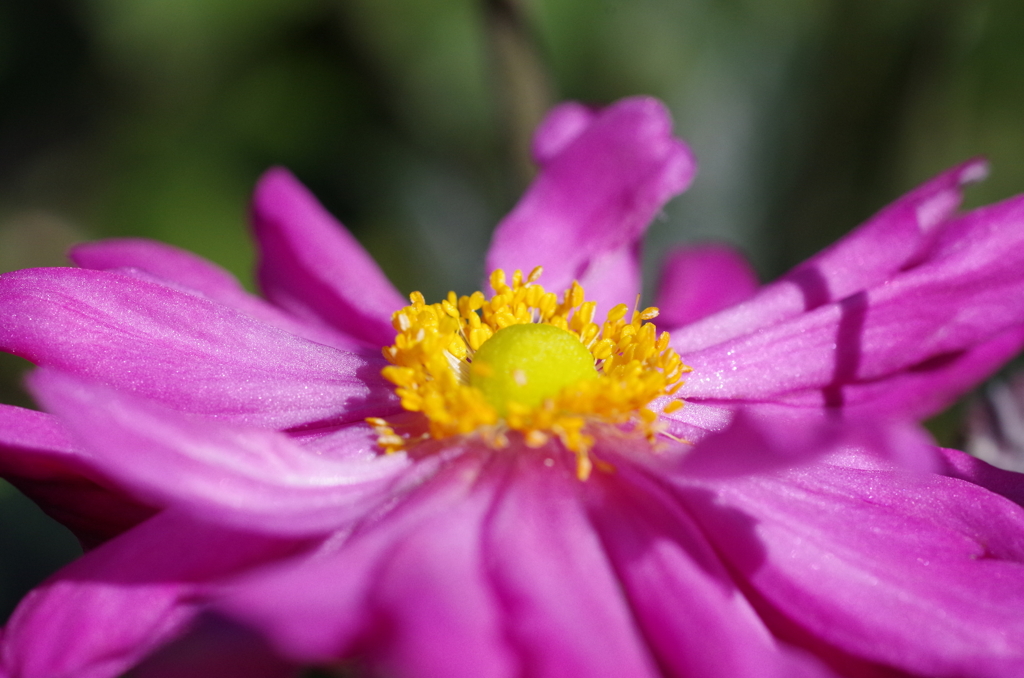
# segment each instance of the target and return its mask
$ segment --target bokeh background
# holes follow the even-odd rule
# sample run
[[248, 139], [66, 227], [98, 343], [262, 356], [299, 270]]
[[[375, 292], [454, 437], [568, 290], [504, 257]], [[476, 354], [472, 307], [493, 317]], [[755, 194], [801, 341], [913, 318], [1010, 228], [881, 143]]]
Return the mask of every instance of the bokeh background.
[[[567, 97], [597, 104], [640, 93], [659, 96], [672, 108], [678, 133], [691, 143], [702, 166], [696, 182], [652, 227], [648, 246], [649, 272], [670, 243], [713, 239], [730, 241], [748, 254], [766, 281], [855, 226], [882, 205], [942, 169], [977, 154], [990, 158], [993, 176], [968, 194], [969, 206], [1001, 199], [1024, 189], [1024, 4], [1017, 0], [210, 0], [0, 0], [0, 271], [63, 263], [66, 246], [80, 240], [132, 235], [156, 238], [196, 251], [251, 283], [252, 248], [246, 234], [248, 192], [261, 172], [274, 163], [289, 166], [368, 248], [403, 292], [420, 289], [429, 296], [476, 288], [490, 231], [531, 177], [525, 146], [530, 130], [548, 106]], [[5, 618], [22, 594], [79, 552], [73, 538], [8, 486], [0, 484], [0, 619]], [[19, 384], [27, 363], [0, 355], [0, 401], [32, 406]], [[940, 435], [956, 435], [956, 412], [935, 426]]]

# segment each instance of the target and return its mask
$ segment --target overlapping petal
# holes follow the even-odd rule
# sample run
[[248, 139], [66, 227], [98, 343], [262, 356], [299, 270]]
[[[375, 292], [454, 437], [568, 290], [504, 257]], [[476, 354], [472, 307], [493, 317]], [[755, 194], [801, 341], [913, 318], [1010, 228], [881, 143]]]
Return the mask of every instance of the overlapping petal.
[[139, 238], [119, 238], [75, 245], [68, 253], [69, 258], [79, 267], [97, 270], [138, 270], [161, 280], [194, 290], [229, 306], [234, 306], [246, 293], [236, 279], [224, 269], [209, 261], [190, 252], [160, 242]]
[[231, 274], [217, 265], [190, 252], [156, 241], [134, 238], [121, 238], [81, 244], [73, 247], [69, 254], [70, 259], [82, 268], [119, 272], [156, 280], [184, 291], [195, 291], [212, 300], [237, 310], [292, 334], [347, 350], [359, 350], [365, 347], [363, 343], [331, 328], [304, 322], [247, 292]]
[[959, 247], [945, 252], [882, 285], [744, 336], [708, 348], [684, 354], [686, 362], [695, 368], [681, 394], [696, 398], [764, 399], [799, 390], [841, 388], [846, 384], [879, 379], [902, 372], [933, 359], [967, 350], [1024, 323], [1024, 248], [1019, 246], [1024, 233], [1024, 199], [1018, 198], [968, 214], [947, 229], [965, 232]]
[[51, 412], [56, 413], [91, 453], [93, 464], [151, 506], [174, 506], [234, 527], [284, 534], [320, 534], [339, 528], [381, 503], [407, 461], [402, 455], [366, 459], [332, 458], [310, 453], [283, 434], [180, 413], [52, 370], [37, 370], [31, 381], [34, 394]]
[[491, 515], [483, 541], [489, 576], [502, 605], [508, 635], [522, 660], [524, 675], [553, 678], [571, 675], [602, 676], [657, 676], [658, 668], [647, 647], [601, 543], [591, 525], [578, 495], [581, 489], [572, 467], [561, 458], [548, 467], [540, 455], [523, 453], [513, 459], [513, 473]]
[[390, 320], [392, 314], [406, 303], [369, 255], [332, 215], [324, 209], [312, 194], [284, 168], [274, 168], [265, 173], [258, 183], [252, 205], [253, 225], [260, 255], [257, 273], [259, 284], [268, 299], [306, 323], [326, 326], [365, 342], [375, 348], [389, 344], [394, 335]]
[[724, 245], [709, 244], [675, 248], [664, 261], [655, 304], [661, 310], [657, 322], [658, 326], [670, 330], [692, 323], [717, 312], [741, 303], [754, 295], [758, 288], [758, 279], [752, 267], [740, 253]]
[[287, 428], [315, 423], [357, 421], [370, 413], [381, 414], [397, 408], [397, 400], [379, 373], [384, 360], [364, 358], [295, 337], [227, 307], [165, 286], [116, 273], [76, 269], [30, 269], [0, 276], [0, 313], [5, 319], [0, 328], [0, 347], [42, 365], [47, 365], [150, 398], [173, 408], [276, 428]]
[[879, 379], [848, 383], [818, 391], [805, 391], [780, 399], [790, 404], [805, 408], [833, 407], [841, 404], [845, 412], [865, 416], [891, 417], [896, 413], [917, 420], [933, 416], [950, 406], [963, 394], [997, 371], [1004, 364], [1024, 349], [1024, 327], [1016, 326], [1005, 330], [991, 338], [963, 350], [935, 356], [898, 373], [885, 375]]
[[671, 675], [714, 678], [722, 676], [760, 678], [832, 675], [813, 659], [776, 641], [744, 596], [690, 516], [660, 484], [624, 464], [619, 466], [616, 477], [597, 476], [595, 480], [595, 495], [588, 500], [589, 511], [636, 618], [661, 667]]
[[140, 503], [114, 488], [109, 478], [104, 478], [93, 465], [93, 460], [72, 439], [61, 422], [53, 415], [0, 404], [0, 475], [40, 505], [49, 515], [69, 528], [87, 549], [127, 530], [154, 514], [155, 509]]
[[1024, 507], [1024, 475], [1017, 473], [997, 468], [979, 459], [958, 450], [948, 449], [939, 449], [942, 465], [941, 472], [948, 476], [968, 481], [1001, 495]]
[[117, 678], [150, 652], [184, 631], [199, 611], [199, 594], [206, 582], [297, 551], [298, 543], [254, 534], [244, 534], [197, 522], [166, 512], [94, 550], [57, 573], [23, 600], [5, 628], [0, 653], [0, 667], [17, 678]]
[[[1024, 509], [969, 483], [936, 475], [910, 473], [903, 470], [821, 463], [772, 476], [751, 476], [680, 493], [719, 552], [764, 600], [798, 628], [806, 642], [823, 642], [848, 653], [922, 676], [1011, 676], [1024, 670], [1024, 529]], [[749, 531], [735, 529], [735, 513], [748, 517]]]
[[673, 334], [674, 346], [685, 353], [705, 348], [763, 328], [824, 304], [837, 301], [883, 282], [898, 271], [921, 261], [948, 225], [948, 221], [960, 204], [962, 186], [983, 177], [988, 169], [982, 160], [972, 160], [945, 172], [901, 198], [832, 246], [798, 266], [788, 274], [763, 288], [748, 301], [680, 329]]
[[651, 221], [667, 200], [690, 185], [696, 166], [688, 147], [671, 135], [671, 119], [663, 105], [651, 98], [629, 98], [593, 114], [575, 103], [555, 109], [541, 128], [535, 141], [535, 153], [542, 164], [541, 173], [513, 211], [497, 226], [487, 259], [487, 271], [497, 268], [528, 271], [539, 264], [545, 267], [544, 285], [551, 289], [565, 289], [575, 279], [582, 283], [603, 313], [619, 302], [632, 305], [640, 288], [638, 255], [639, 240]]
[[[252, 577], [236, 586], [223, 609], [268, 631], [283, 655], [305, 663], [326, 663], [360, 648], [365, 661], [380, 670], [398, 675], [493, 677], [522, 675], [501, 628], [501, 609], [488, 585], [481, 544], [486, 518], [501, 476], [487, 470], [486, 458], [464, 455], [443, 466], [384, 515], [361, 524], [343, 542], [328, 545], [318, 557], [284, 565], [277, 571]], [[316, 580], [323, 585], [311, 588], [307, 582]]]
[[[844, 419], [827, 415], [821, 411], [769, 403], [762, 403], [724, 412], [697, 431], [697, 435], [685, 439], [682, 451], [672, 455], [658, 455], [651, 459], [642, 454], [633, 456], [653, 464], [652, 472], [658, 474], [678, 472], [688, 476], [705, 477], [725, 477], [765, 472], [805, 463], [821, 455], [824, 447], [833, 444], [850, 431]], [[692, 409], [689, 403], [683, 410], [665, 418], [672, 422], [701, 420], [700, 413], [695, 417], [686, 410]], [[657, 464], [668, 463], [667, 468]]]

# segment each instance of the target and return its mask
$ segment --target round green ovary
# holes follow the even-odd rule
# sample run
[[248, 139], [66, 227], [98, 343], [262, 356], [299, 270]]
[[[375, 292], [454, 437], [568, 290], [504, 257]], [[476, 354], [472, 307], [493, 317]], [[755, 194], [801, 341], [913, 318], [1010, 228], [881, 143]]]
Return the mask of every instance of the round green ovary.
[[473, 358], [473, 365], [470, 370], [470, 384], [480, 389], [490, 403], [504, 416], [507, 412], [506, 403], [513, 401], [529, 407], [540, 405], [547, 398], [552, 397], [565, 387], [598, 376], [592, 354], [575, 335], [551, 325], [535, 324], [519, 324], [501, 329], [479, 347]]

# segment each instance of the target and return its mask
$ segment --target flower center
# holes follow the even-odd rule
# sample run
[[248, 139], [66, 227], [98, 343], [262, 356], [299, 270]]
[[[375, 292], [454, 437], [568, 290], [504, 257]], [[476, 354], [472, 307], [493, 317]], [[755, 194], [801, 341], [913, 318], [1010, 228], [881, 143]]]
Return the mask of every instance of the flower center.
[[[592, 469], [591, 451], [597, 433], [608, 435], [637, 433], [652, 441], [659, 435], [658, 414], [647, 406], [658, 396], [674, 395], [682, 385], [681, 376], [690, 370], [669, 345], [669, 334], [658, 334], [650, 321], [659, 314], [655, 307], [633, 312], [628, 322], [629, 309], [623, 303], [610, 310], [604, 324], [593, 323], [596, 303], [585, 301], [583, 288], [576, 282], [559, 298], [536, 283], [542, 270], [538, 266], [525, 280], [518, 270], [508, 285], [503, 270], [494, 270], [490, 281], [495, 294], [487, 300], [481, 292], [459, 298], [452, 292], [440, 303], [428, 305], [418, 291], [409, 296], [412, 304], [394, 313], [393, 324], [397, 332], [394, 344], [382, 350], [390, 364], [381, 372], [395, 387], [403, 408], [416, 416], [367, 419], [378, 433], [378, 443], [387, 453], [414, 448], [420, 442], [472, 435], [495, 449], [509, 446], [509, 435], [518, 435], [528, 447], [542, 447], [554, 438], [576, 455], [578, 477], [585, 481]], [[682, 400], [673, 400], [663, 410], [667, 412], [683, 406]]]
[[508, 414], [507, 403], [514, 402], [529, 408], [541, 405], [543, 401], [556, 395], [564, 388], [598, 376], [593, 355], [574, 334], [553, 325], [530, 323], [509, 326], [499, 330], [478, 348], [470, 369], [469, 384], [482, 392], [486, 400], [504, 417]]

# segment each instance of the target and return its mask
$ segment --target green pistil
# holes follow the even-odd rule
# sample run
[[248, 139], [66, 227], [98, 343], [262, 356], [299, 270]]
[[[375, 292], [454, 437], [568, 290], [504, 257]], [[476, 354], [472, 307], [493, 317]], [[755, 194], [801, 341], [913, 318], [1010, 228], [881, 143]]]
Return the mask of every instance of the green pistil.
[[507, 402], [515, 402], [531, 408], [554, 396], [565, 387], [598, 376], [592, 354], [575, 335], [551, 325], [529, 323], [513, 325], [499, 330], [480, 347], [473, 357], [469, 381], [471, 385], [481, 390], [488, 401], [503, 417], [507, 412]]

